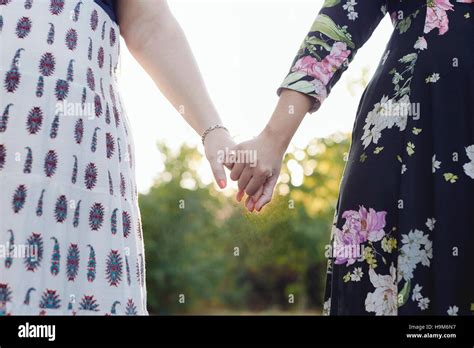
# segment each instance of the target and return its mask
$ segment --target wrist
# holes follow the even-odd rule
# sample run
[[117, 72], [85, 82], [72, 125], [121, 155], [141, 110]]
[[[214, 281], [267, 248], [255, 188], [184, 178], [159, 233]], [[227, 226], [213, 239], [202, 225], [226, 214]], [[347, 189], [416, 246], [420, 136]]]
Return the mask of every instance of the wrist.
[[201, 138], [202, 143], [205, 147], [206, 143], [206, 140], [214, 135], [221, 136], [224, 134], [229, 137], [229, 132], [227, 128], [220, 124], [218, 124], [209, 127], [202, 133]]
[[263, 138], [265, 143], [270, 144], [270, 146], [282, 155], [285, 153], [288, 147], [291, 140], [291, 137], [286, 136], [285, 132], [274, 128], [269, 125], [267, 125], [261, 133], [259, 137]]

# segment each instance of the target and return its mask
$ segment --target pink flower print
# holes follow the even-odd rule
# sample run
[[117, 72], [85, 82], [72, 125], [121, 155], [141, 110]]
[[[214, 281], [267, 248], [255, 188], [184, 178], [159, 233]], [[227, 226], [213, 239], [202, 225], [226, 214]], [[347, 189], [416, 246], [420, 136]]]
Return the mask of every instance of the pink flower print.
[[[361, 206], [358, 211], [352, 210], [345, 211], [341, 216], [346, 220], [341, 230], [336, 229], [335, 234], [336, 259], [335, 263], [340, 264], [347, 263], [349, 265], [355, 262], [360, 255], [360, 245], [368, 241], [376, 242], [381, 240], [385, 235], [384, 228], [386, 224], [385, 218], [387, 213], [385, 211], [377, 212], [370, 207], [368, 211], [365, 207]], [[340, 251], [344, 249], [344, 253]]]
[[341, 230], [336, 228], [334, 232], [334, 237], [333, 254], [335, 258], [335, 264], [342, 264], [347, 263], [347, 266], [354, 264], [356, 260], [362, 256], [360, 245], [361, 243], [358, 235], [354, 231], [348, 230]]
[[327, 97], [327, 91], [326, 87], [320, 80], [316, 79], [312, 81], [312, 83], [315, 87], [316, 98], [321, 104]]
[[354, 225], [361, 229], [356, 230], [363, 235], [367, 240], [374, 242], [380, 241], [384, 237], [385, 233], [383, 229], [385, 226], [386, 222], [385, 220], [386, 212], [377, 212], [370, 207], [368, 211], [365, 207], [361, 206], [357, 214], [358, 215], [352, 215], [352, 218], [354, 218]]
[[295, 72], [301, 72], [309, 75], [315, 77], [317, 73], [313, 72], [315, 66], [319, 63], [316, 58], [315, 58], [311, 56], [304, 56], [304, 57], [298, 60], [295, 64], [292, 70]]
[[449, 29], [449, 21], [447, 11], [453, 10], [453, 6], [450, 2], [450, 0], [429, 0], [428, 3], [426, 19], [424, 30], [425, 35], [437, 27], [439, 30], [439, 35], [444, 35]]
[[450, 2], [450, 0], [433, 0], [434, 4], [434, 6], [438, 7], [446, 11], [451, 10], [453, 10], [454, 4], [453, 6]]
[[332, 47], [330, 54], [325, 57], [321, 62], [311, 56], [305, 56], [296, 62], [295, 66], [293, 67], [293, 71], [302, 72], [322, 82], [326, 86], [328, 85], [330, 80], [334, 74], [343, 64], [350, 55], [351, 51], [347, 49], [347, 44], [340, 42], [336, 42]]

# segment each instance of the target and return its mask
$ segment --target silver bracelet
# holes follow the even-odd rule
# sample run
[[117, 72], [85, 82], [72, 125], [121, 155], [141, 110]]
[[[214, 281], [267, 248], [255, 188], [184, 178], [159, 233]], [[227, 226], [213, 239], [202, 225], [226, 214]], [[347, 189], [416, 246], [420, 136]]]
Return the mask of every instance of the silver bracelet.
[[217, 124], [217, 125], [212, 126], [206, 129], [202, 135], [201, 137], [203, 145], [204, 145], [205, 141], [206, 138], [209, 133], [217, 129], [222, 129], [228, 132], [229, 132], [227, 128], [221, 125]]

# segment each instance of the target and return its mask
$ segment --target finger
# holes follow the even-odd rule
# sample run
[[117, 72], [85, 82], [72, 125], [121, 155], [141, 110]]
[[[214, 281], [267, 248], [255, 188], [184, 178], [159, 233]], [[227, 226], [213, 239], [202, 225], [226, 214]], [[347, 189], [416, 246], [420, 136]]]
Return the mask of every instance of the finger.
[[223, 164], [222, 164], [217, 161], [214, 161], [210, 163], [213, 174], [215, 178], [216, 182], [221, 189], [225, 188], [227, 184], [227, 180], [226, 175]]
[[230, 170], [232, 170], [234, 166], [234, 163], [224, 163], [224, 166]]
[[263, 185], [261, 185], [257, 192], [252, 196], [252, 198], [254, 201], [256, 203], [263, 193]]
[[253, 176], [247, 185], [245, 189], [246, 194], [253, 197], [262, 186], [265, 182], [267, 178], [264, 176]]
[[235, 181], [239, 180], [242, 173], [245, 167], [245, 164], [243, 163], [234, 163], [233, 167], [231, 171], [230, 178], [234, 181]]
[[248, 167], [246, 167], [243, 171], [238, 181], [238, 186], [239, 190], [245, 190], [248, 184], [252, 178], [253, 170]]
[[[226, 167], [230, 170], [232, 170], [235, 164], [234, 160], [232, 160], [236, 157], [234, 156], [227, 159], [229, 160], [225, 162], [224, 165]], [[233, 149], [231, 150], [230, 151], [231, 154], [235, 153], [235, 150]]]
[[240, 190], [237, 192], [236, 199], [239, 202], [241, 202], [242, 198], [244, 197], [245, 193], [243, 190]]
[[276, 184], [278, 180], [278, 177], [279, 176], [275, 175], [268, 179], [264, 185], [263, 193], [255, 205], [255, 207], [258, 212], [267, 204], [271, 201], [273, 194], [274, 189]]
[[249, 212], [253, 212], [253, 211], [255, 207], [255, 202], [250, 198], [252, 197], [248, 196], [246, 201], [245, 204], [246, 207]]

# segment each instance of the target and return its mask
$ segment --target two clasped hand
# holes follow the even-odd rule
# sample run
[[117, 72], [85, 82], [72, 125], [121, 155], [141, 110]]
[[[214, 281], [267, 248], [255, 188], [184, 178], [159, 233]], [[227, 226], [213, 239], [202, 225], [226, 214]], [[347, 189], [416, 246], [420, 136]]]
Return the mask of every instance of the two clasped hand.
[[[263, 207], [271, 201], [274, 189], [278, 180], [282, 164], [283, 157], [285, 150], [275, 146], [269, 134], [263, 133], [249, 141], [236, 145], [234, 149], [237, 161], [232, 167], [230, 177], [233, 181], [238, 181], [238, 191], [236, 197], [237, 201], [241, 202], [246, 194], [245, 207], [251, 212], [255, 211], [260, 212]], [[243, 162], [242, 159], [249, 159]]]
[[[235, 145], [227, 131], [220, 129], [214, 131], [208, 135], [205, 143], [206, 155], [211, 165], [216, 181], [221, 188], [225, 188], [227, 183], [224, 166], [230, 170], [230, 178], [238, 183], [237, 201], [241, 202], [246, 195], [247, 197], [244, 202], [246, 208], [251, 212], [255, 211], [260, 212], [272, 199], [273, 194], [281, 169], [284, 155], [292, 138], [312, 104], [312, 100], [300, 93], [286, 90], [281, 93], [279, 102], [274, 113], [263, 131], [254, 139]], [[220, 156], [219, 153], [230, 152], [232, 156]]]

